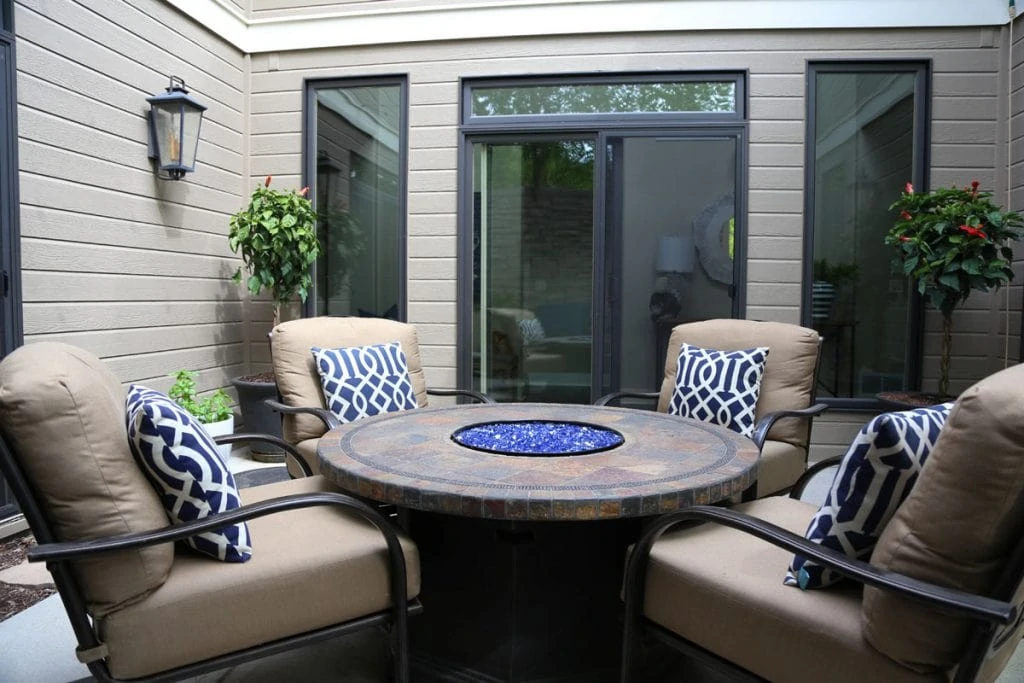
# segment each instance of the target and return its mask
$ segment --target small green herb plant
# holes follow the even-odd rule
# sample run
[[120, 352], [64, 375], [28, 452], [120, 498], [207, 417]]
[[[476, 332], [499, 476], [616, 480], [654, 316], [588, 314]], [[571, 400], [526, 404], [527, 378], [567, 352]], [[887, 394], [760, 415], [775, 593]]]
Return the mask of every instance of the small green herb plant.
[[249, 274], [246, 283], [248, 289], [254, 297], [265, 288], [270, 290], [274, 303], [274, 326], [280, 321], [280, 305], [289, 303], [296, 293], [304, 303], [312, 283], [310, 268], [319, 254], [319, 245], [316, 232], [317, 215], [307, 197], [308, 187], [298, 191], [282, 191], [270, 188], [272, 177], [267, 176], [263, 186], [257, 186], [251, 196], [249, 205], [230, 217], [229, 246], [232, 252], [241, 254], [244, 263], [233, 275], [234, 282], [241, 282], [243, 268]]
[[230, 396], [221, 389], [217, 389], [209, 395], [199, 398], [196, 393], [196, 372], [185, 370], [180, 370], [170, 375], [176, 379], [169, 391], [168, 396], [195, 417], [202, 423], [207, 424], [225, 420], [232, 416]]

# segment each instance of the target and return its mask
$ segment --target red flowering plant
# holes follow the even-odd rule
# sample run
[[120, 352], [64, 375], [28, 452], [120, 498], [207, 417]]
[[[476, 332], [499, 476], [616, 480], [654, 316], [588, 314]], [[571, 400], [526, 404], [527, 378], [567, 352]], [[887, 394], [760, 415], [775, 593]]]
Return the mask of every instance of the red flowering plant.
[[916, 280], [918, 291], [941, 313], [943, 322], [939, 390], [939, 395], [948, 396], [950, 352], [953, 310], [974, 290], [985, 291], [997, 289], [1013, 279], [1011, 241], [1021, 238], [1022, 217], [1014, 212], [1004, 212], [991, 201], [991, 192], [979, 191], [979, 183], [975, 179], [970, 186], [943, 188], [918, 194], [908, 182], [899, 199], [889, 207], [900, 216], [885, 238], [885, 243], [897, 250], [893, 263], [894, 272], [900, 272]]
[[317, 216], [307, 196], [308, 189], [283, 191], [270, 188], [272, 177], [267, 175], [265, 182], [253, 191], [248, 205], [230, 217], [229, 246], [234, 253], [241, 253], [244, 265], [236, 270], [233, 279], [240, 283], [243, 269], [248, 272], [247, 287], [254, 297], [265, 288], [271, 292], [274, 303], [274, 326], [280, 321], [280, 305], [289, 303], [296, 294], [305, 302], [311, 283], [310, 267], [315, 261], [320, 250], [316, 232]]

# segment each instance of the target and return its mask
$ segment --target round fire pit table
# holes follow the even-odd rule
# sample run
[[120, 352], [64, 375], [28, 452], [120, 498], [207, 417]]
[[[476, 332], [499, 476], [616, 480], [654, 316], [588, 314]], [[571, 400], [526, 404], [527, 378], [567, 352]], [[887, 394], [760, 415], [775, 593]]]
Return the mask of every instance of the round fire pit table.
[[626, 548], [637, 539], [644, 518], [696, 504], [710, 504], [741, 493], [756, 481], [758, 451], [749, 439], [717, 426], [655, 412], [583, 405], [506, 403], [427, 408], [375, 416], [333, 429], [320, 440], [318, 451], [322, 474], [341, 489], [401, 508], [399, 518], [419, 546], [424, 613], [410, 621], [415, 681], [526, 681], [603, 683], [617, 679], [619, 644], [619, 598]]

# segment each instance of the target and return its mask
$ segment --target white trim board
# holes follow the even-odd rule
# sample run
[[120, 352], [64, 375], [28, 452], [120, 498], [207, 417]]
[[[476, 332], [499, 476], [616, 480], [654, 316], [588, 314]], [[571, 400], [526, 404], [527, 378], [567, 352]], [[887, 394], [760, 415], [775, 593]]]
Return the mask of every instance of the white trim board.
[[427, 1], [414, 8], [378, 9], [378, 3], [365, 3], [340, 9], [329, 6], [317, 11], [264, 19], [249, 19], [227, 0], [164, 0], [171, 5], [248, 54], [302, 49], [447, 40], [554, 35], [717, 30], [816, 29], [1000, 26], [1010, 21], [1008, 0], [764, 0], [517, 0], [504, 5], [472, 2], [437, 5]]

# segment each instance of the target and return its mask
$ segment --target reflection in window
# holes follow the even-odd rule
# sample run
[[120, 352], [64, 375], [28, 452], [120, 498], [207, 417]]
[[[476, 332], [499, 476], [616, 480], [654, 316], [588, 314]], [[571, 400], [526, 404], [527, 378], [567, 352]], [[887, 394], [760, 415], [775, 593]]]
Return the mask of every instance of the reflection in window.
[[402, 84], [392, 84], [321, 88], [316, 89], [316, 207], [319, 217], [318, 234], [322, 245], [316, 272], [316, 311], [318, 315], [353, 315], [399, 319], [401, 286], [400, 251], [403, 222], [400, 208], [403, 143], [401, 122], [404, 105]]
[[906, 277], [891, 272], [891, 251], [882, 240], [894, 220], [888, 209], [905, 183], [923, 175], [923, 133], [915, 123], [922, 100], [923, 67], [899, 65], [861, 69], [812, 64], [813, 130], [808, 132], [814, 155], [806, 173], [813, 182], [813, 204], [808, 213], [813, 252], [809, 322], [824, 337], [819, 394], [838, 397], [870, 397], [881, 391], [905, 388], [908, 382], [908, 348], [913, 331], [910, 313], [911, 295]]
[[492, 87], [476, 86], [472, 88], [472, 117], [524, 115], [549, 115], [623, 113], [684, 113], [688, 112], [725, 113], [736, 112], [736, 84], [734, 80], [697, 82], [619, 82], [584, 84], [528, 85]]

